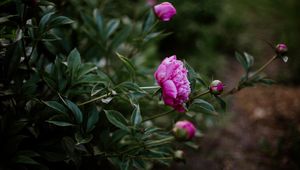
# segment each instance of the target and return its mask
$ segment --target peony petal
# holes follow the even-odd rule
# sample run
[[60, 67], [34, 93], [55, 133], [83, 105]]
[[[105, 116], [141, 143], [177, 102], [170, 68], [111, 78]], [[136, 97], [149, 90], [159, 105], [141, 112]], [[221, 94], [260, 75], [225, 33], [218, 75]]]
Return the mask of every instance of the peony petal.
[[157, 81], [157, 83], [161, 85], [167, 78], [166, 75], [166, 71], [167, 69], [165, 65], [161, 64], [158, 68], [154, 75]]
[[164, 94], [164, 96], [168, 96], [175, 99], [177, 96], [177, 90], [175, 85], [173, 81], [172, 80], [168, 80], [164, 82], [163, 85], [162, 90]]

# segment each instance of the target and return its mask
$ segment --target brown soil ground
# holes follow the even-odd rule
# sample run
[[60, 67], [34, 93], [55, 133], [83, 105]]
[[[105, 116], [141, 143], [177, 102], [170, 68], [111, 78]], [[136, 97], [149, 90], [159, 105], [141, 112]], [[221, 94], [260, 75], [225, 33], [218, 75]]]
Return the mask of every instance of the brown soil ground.
[[234, 95], [231, 99], [232, 106], [228, 110], [232, 113], [228, 113], [223, 117], [227, 117], [225, 123], [217, 127], [215, 127], [207, 131], [205, 136], [199, 141], [200, 149], [196, 151], [190, 150], [186, 152], [187, 164], [175, 164], [168, 169], [205, 170], [278, 170], [300, 169], [300, 88], [275, 86], [249, 88], [245, 89]]

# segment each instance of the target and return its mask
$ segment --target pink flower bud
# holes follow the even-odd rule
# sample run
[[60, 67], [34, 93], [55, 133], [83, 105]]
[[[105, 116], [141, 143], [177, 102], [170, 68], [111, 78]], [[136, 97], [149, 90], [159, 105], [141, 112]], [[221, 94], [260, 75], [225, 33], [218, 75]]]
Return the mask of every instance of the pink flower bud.
[[212, 81], [209, 87], [210, 93], [216, 95], [220, 95], [223, 91], [224, 87], [223, 83], [219, 80], [216, 80]]
[[278, 55], [282, 55], [286, 53], [288, 50], [288, 48], [285, 44], [281, 43], [282, 44], [278, 44], [276, 47], [276, 52]]
[[191, 91], [190, 86], [190, 84], [187, 77], [187, 70], [184, 66], [182, 62], [183, 61], [177, 60], [175, 55], [173, 55], [173, 56], [165, 58], [159, 66], [154, 75], [157, 82], [161, 87], [162, 91], [162, 97], [164, 101], [165, 104], [170, 106], [180, 112], [184, 112], [185, 111], [184, 104], [188, 99]]
[[176, 14], [176, 10], [174, 6], [170, 3], [168, 2], [164, 2], [160, 4], [154, 6], [154, 11], [157, 17], [162, 21], [167, 21], [171, 20], [172, 17]]
[[176, 123], [173, 129], [174, 137], [175, 135], [176, 139], [181, 140], [190, 140], [195, 136], [196, 130], [195, 126], [190, 122], [186, 120], [182, 121], [180, 121], [176, 122]]

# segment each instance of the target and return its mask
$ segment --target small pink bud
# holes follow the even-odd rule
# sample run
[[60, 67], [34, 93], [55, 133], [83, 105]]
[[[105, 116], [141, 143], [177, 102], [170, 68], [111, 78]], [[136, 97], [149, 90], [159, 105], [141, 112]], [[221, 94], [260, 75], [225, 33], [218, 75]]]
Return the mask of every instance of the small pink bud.
[[223, 83], [219, 80], [216, 80], [212, 81], [209, 87], [210, 93], [216, 95], [220, 95], [223, 91], [224, 87]]
[[184, 141], [186, 140], [190, 140], [195, 136], [196, 130], [195, 126], [190, 122], [186, 120], [182, 121], [180, 121], [176, 122], [176, 123], [173, 129], [173, 132], [176, 139]]
[[168, 21], [172, 19], [172, 17], [176, 14], [176, 10], [174, 6], [171, 3], [167, 2], [163, 2], [163, 3], [155, 5], [154, 7], [154, 11], [157, 17], [162, 21]]
[[276, 47], [276, 52], [278, 55], [282, 55], [286, 53], [288, 50], [288, 48], [285, 44], [281, 43], [282, 44], [278, 44]]

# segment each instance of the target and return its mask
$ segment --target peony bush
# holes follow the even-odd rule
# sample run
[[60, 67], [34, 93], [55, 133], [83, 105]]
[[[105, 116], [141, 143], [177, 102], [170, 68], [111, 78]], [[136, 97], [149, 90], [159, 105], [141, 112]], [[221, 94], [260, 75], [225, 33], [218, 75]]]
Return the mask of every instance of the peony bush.
[[236, 53], [236, 57], [246, 73], [233, 89], [227, 89], [220, 80], [207, 81], [183, 59], [176, 56], [157, 56], [156, 61], [161, 62], [154, 67], [144, 64], [150, 62], [146, 55], [147, 44], [155, 42], [169, 34], [161, 30], [161, 22], [172, 22], [172, 18], [180, 14], [170, 2], [164, 2], [159, 4], [155, 1], [146, 1], [140, 4], [141, 11], [137, 12], [142, 17], [125, 17], [116, 11], [113, 16], [105, 16], [100, 13], [113, 5], [121, 5], [116, 2], [111, 2], [107, 5], [101, 3], [97, 6], [82, 9], [78, 13], [73, 11], [71, 16], [65, 16], [55, 7], [70, 9], [63, 5], [70, 5], [75, 11], [83, 2], [72, 1], [68, 4], [40, 0], [42, 1], [6, 1], [0, 5], [1, 9], [1, 65], [2, 74], [1, 79], [0, 151], [1, 157], [0, 169], [102, 169], [151, 169], [156, 164], [170, 165], [174, 161], [187, 159], [183, 150], [187, 147], [198, 148], [197, 143], [205, 129], [199, 120], [199, 116], [205, 117], [213, 117], [226, 110], [225, 96], [235, 93], [244, 88], [258, 83], [273, 84], [271, 80], [260, 73], [274, 60], [281, 59], [286, 62], [287, 45], [283, 44], [274, 46], [274, 56], [256, 71], [253, 70], [254, 58], [248, 53]]

